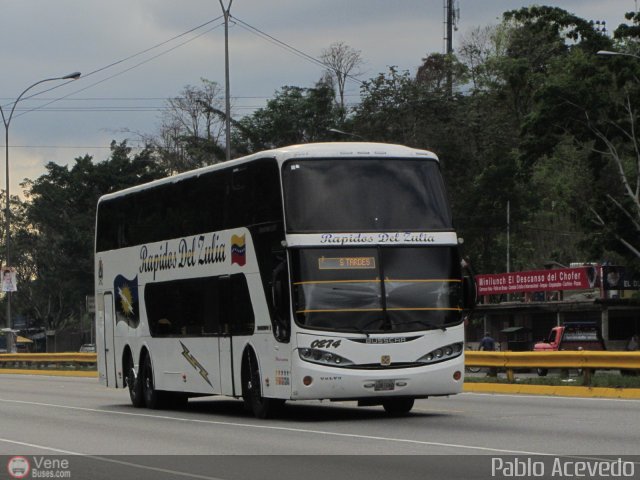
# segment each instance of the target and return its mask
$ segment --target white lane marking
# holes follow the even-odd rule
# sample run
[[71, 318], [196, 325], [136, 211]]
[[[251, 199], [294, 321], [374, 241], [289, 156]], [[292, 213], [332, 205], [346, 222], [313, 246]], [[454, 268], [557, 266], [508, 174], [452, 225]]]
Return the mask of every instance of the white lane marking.
[[140, 413], [125, 412], [52, 404], [37, 402], [4, 399], [0, 398], [0, 402], [64, 409], [112, 415], [118, 415], [153, 418], [179, 422], [216, 425], [265, 430], [291, 432], [368, 440], [427, 446], [432, 446], [506, 454], [541, 455], [552, 456], [558, 454], [495, 448], [479, 446], [447, 443], [388, 437], [326, 431], [268, 425], [195, 419]]
[[219, 477], [214, 477], [206, 476], [162, 468], [128, 462], [100, 456], [88, 455], [82, 453], [59, 449], [35, 444], [0, 438], [0, 442], [8, 443], [25, 447], [31, 447], [66, 455], [79, 456], [109, 463], [132, 467], [135, 468], [185, 477], [194, 478], [204, 480], [224, 480]]
[[430, 409], [424, 408], [418, 408], [414, 407], [411, 412], [419, 412], [435, 414], [439, 414], [443, 413], [448, 414], [462, 414], [467, 412], [463, 410], [442, 409], [428, 408]]
[[[454, 448], [485, 451], [502, 454], [515, 454], [549, 456], [594, 461], [610, 462], [611, 458], [580, 455], [534, 452], [483, 447], [458, 444], [449, 444], [445, 443], [364, 435], [285, 427], [206, 420], [191, 419], [167, 416], [115, 411], [33, 402], [4, 399], [0, 398], [0, 402], [22, 404], [106, 414], [122, 415], [153, 418], [190, 423], [195, 423], [272, 430], [317, 434], [332, 436], [414, 444], [429, 446], [441, 446]], [[206, 480], [223, 480], [216, 477], [207, 477], [185, 472], [176, 472], [102, 457], [73, 452], [0, 438], [0, 442], [12, 443], [75, 455], [82, 455], [86, 457], [139, 468], [178, 474], [184, 476]], [[630, 462], [639, 466], [640, 462]]]

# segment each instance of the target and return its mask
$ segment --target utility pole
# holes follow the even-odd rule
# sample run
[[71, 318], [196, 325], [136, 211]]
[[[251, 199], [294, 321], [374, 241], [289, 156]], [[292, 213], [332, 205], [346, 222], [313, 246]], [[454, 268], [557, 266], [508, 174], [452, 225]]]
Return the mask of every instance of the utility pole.
[[510, 273], [510, 202], [508, 199], [507, 203], [506, 212], [507, 217], [506, 218], [506, 238], [507, 242], [506, 249], [506, 267], [507, 273]]
[[[507, 200], [506, 211], [506, 241], [507, 245], [506, 246], [506, 270], [509, 274], [511, 270], [511, 266], [510, 249], [511, 247], [510, 242], [510, 225], [511, 221], [510, 216], [510, 200]], [[507, 293], [506, 298], [507, 301], [510, 301], [510, 295], [511, 294]]]
[[225, 8], [222, 0], [218, 0], [223, 12], [225, 23], [225, 99], [226, 103], [225, 114], [225, 125], [226, 147], [226, 161], [230, 160], [231, 156], [230, 139], [230, 91], [229, 68], [228, 30], [230, 14], [230, 10], [233, 0], [229, 0], [228, 6]]

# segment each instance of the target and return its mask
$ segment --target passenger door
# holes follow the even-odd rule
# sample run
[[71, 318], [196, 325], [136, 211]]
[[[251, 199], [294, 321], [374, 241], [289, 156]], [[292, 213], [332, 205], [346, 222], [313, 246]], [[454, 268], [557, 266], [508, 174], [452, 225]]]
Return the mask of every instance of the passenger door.
[[116, 368], [114, 338], [114, 317], [113, 294], [110, 292], [104, 294], [103, 299], [104, 303], [103, 324], [103, 344], [101, 347], [104, 353], [104, 362], [106, 385], [110, 387], [116, 387]]
[[234, 348], [241, 348], [247, 339], [239, 338], [250, 336], [254, 333], [255, 321], [254, 314], [246, 278], [244, 274], [235, 274], [233, 275], [220, 277], [220, 286], [221, 298], [225, 300], [221, 301], [221, 333], [219, 337], [220, 373], [222, 394], [236, 396], [241, 396], [241, 385], [236, 384], [234, 378], [241, 367], [240, 363], [234, 365]]

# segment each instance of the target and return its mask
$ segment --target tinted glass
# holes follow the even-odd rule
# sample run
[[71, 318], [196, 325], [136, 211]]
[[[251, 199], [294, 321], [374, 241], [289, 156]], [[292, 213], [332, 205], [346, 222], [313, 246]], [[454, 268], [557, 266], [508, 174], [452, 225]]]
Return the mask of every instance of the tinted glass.
[[272, 159], [265, 159], [234, 168], [210, 172], [137, 192], [121, 197], [101, 202], [98, 208], [96, 251], [103, 251], [171, 239], [192, 236], [197, 234], [265, 223], [283, 221], [281, 191], [277, 163]]
[[461, 321], [462, 302], [460, 265], [457, 250], [451, 247], [436, 247], [408, 248], [379, 248], [302, 249], [292, 251], [293, 266], [294, 306], [297, 322], [304, 327], [344, 331], [375, 332], [391, 331], [396, 332], [422, 330], [456, 324]]
[[283, 168], [283, 180], [288, 232], [333, 232], [388, 231], [424, 231], [447, 230], [452, 228], [451, 216], [438, 163], [431, 160], [381, 159], [324, 159], [288, 161]]
[[246, 280], [243, 274], [231, 275], [233, 276], [200, 278], [146, 284], [144, 297], [151, 336], [200, 336], [233, 334], [238, 335], [251, 335], [254, 329], [254, 314]]

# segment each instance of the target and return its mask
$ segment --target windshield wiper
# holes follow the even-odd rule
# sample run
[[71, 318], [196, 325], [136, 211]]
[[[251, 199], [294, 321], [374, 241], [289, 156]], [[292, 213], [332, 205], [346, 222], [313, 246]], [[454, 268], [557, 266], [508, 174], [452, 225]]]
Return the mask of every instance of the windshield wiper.
[[447, 324], [437, 325], [431, 323], [423, 320], [415, 319], [414, 320], [410, 320], [401, 322], [400, 325], [405, 324], [419, 324], [424, 326], [428, 328], [429, 329], [441, 329], [442, 331], [446, 331], [448, 327], [448, 325]]
[[[383, 319], [379, 318], [375, 318], [365, 323], [362, 327], [356, 326], [350, 326], [352, 329], [359, 333], [365, 334], [368, 339], [371, 335], [372, 334], [365, 329], [375, 322], [382, 322], [382, 323], [384, 327], [385, 322]], [[377, 333], [379, 332], [375, 332], [373, 333]]]

